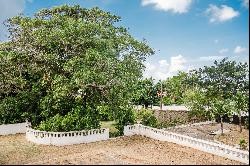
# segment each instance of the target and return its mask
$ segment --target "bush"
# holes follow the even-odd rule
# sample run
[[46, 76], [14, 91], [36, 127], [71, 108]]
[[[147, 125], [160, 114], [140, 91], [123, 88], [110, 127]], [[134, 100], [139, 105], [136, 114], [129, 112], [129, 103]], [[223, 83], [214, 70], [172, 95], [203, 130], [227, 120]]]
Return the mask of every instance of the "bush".
[[114, 120], [113, 116], [112, 111], [108, 106], [100, 106], [98, 107], [97, 108], [98, 112], [99, 111], [100, 116], [100, 120], [103, 121], [113, 121]]
[[117, 124], [115, 125], [119, 132], [117, 133], [120, 133], [115, 135], [123, 135], [124, 133], [123, 134], [124, 128], [124, 126], [129, 125], [133, 125], [135, 122], [135, 112], [132, 108], [128, 107], [120, 107], [118, 111], [117, 117], [116, 118]]
[[76, 107], [76, 108], [69, 112], [68, 113], [67, 115], [63, 116], [59, 114], [56, 114], [56, 115], [52, 117], [47, 119], [46, 121], [42, 121], [39, 126], [38, 126], [34, 128], [40, 130], [45, 131], [51, 131], [55, 132], [68, 131], [76, 131], [100, 128], [99, 120], [94, 116], [91, 116], [91, 112], [93, 112], [93, 110], [90, 110], [92, 109], [88, 107], [87, 110], [84, 110], [80, 107]]
[[152, 111], [145, 109], [140, 110], [137, 114], [137, 118], [143, 125], [153, 127], [157, 127], [158, 123], [157, 119], [154, 115]]
[[246, 143], [247, 145], [247, 143], [245, 139], [240, 139], [239, 144], [241, 149], [245, 150], [247, 147]]
[[31, 112], [37, 108], [36, 100], [36, 96], [33, 93], [29, 92], [23, 92], [18, 94], [14, 97], [6, 97], [0, 101], [0, 124], [9, 124], [25, 122], [26, 119], [29, 118], [30, 112]]

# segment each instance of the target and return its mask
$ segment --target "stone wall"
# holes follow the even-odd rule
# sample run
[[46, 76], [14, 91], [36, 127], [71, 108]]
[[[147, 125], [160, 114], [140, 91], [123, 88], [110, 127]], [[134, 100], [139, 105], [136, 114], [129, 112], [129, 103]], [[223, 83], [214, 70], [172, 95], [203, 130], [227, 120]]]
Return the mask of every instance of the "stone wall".
[[189, 118], [188, 113], [189, 113], [188, 111], [180, 110], [179, 111], [173, 110], [153, 110], [154, 115], [155, 115], [160, 122], [169, 122], [175, 120], [186, 122], [193, 122], [191, 123], [202, 121], [202, 120], [195, 117]]

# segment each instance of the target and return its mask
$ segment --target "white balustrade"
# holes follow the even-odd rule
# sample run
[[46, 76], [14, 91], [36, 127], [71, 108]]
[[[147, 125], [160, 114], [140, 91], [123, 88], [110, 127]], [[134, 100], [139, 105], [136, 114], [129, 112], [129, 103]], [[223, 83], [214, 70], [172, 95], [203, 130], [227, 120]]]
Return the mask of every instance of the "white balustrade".
[[30, 141], [38, 144], [53, 145], [59, 146], [76, 144], [93, 142], [110, 139], [109, 138], [109, 129], [104, 129], [106, 128], [100, 129], [94, 129], [86, 131], [80, 131], [60, 132], [49, 132], [36, 130], [29, 128], [27, 128], [26, 133], [26, 139]]
[[126, 126], [124, 128], [124, 134], [125, 136], [138, 135], [142, 135], [158, 140], [171, 142], [190, 147], [203, 151], [213, 154], [228, 158], [234, 160], [238, 161], [249, 164], [249, 152], [247, 151], [240, 150], [230, 146], [224, 144], [220, 144], [208, 141], [195, 138], [175, 133], [163, 130], [150, 127], [141, 125], [142, 124], [134, 124], [136, 125], [132, 125]]

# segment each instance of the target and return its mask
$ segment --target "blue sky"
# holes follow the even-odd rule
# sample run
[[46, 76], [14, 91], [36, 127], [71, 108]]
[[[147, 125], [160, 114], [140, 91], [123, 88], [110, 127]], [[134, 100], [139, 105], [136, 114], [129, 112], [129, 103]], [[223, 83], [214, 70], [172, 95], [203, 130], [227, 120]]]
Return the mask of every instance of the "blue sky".
[[[146, 39], [151, 47], [156, 51], [155, 55], [149, 57], [145, 63], [146, 69], [144, 73], [144, 77], [149, 77], [151, 76], [157, 80], [166, 78], [176, 74], [178, 70], [188, 71], [188, 70], [212, 64], [214, 60], [219, 60], [225, 57], [229, 57], [229, 59], [244, 62], [249, 62], [249, 0], [70, 0], [4, 0], [0, 0], [0, 22], [19, 13], [30, 16], [42, 8], [49, 8], [53, 6], [65, 4], [73, 5], [78, 4], [85, 8], [97, 7], [122, 17], [122, 21], [118, 24], [129, 28], [130, 33], [139, 40]], [[0, 26], [0, 41], [6, 41], [7, 32], [2, 23]]]

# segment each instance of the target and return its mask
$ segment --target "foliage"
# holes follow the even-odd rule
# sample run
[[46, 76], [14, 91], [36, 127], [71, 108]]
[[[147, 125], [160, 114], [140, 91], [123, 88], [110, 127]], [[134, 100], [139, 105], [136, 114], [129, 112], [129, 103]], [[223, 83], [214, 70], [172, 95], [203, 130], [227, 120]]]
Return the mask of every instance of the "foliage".
[[223, 60], [219, 62], [215, 61], [213, 66], [207, 67], [209, 66], [204, 66], [204, 68], [200, 68], [198, 72], [197, 70], [198, 76], [198, 84], [203, 88], [207, 95], [208, 99], [219, 98], [227, 99], [230, 98], [238, 92], [236, 91], [246, 91], [248, 88], [248, 67], [247, 63], [243, 64], [240, 61], [238, 65], [235, 61], [227, 61], [227, 58], [224, 58]]
[[187, 74], [188, 73], [183, 72], [179, 72], [177, 76], [175, 76], [168, 78], [163, 83], [163, 90], [166, 94], [163, 98], [163, 103], [166, 105], [179, 104], [179, 105], [184, 103], [183, 98], [184, 98], [183, 95], [186, 89], [185, 78], [186, 80]]
[[29, 114], [32, 119], [36, 112], [32, 110], [36, 108], [36, 98], [35, 94], [28, 92], [22, 92], [20, 93], [14, 97], [11, 96], [7, 97], [6, 97], [0, 101], [0, 124], [5, 124], [20, 123], [25, 122], [25, 121], [29, 116]]
[[110, 121], [114, 120], [114, 118], [112, 110], [107, 106], [98, 106], [97, 109], [100, 115], [100, 120], [103, 121]]
[[233, 113], [235, 107], [234, 104], [235, 104], [234, 101], [230, 100], [231, 99], [227, 99], [225, 100], [217, 100], [212, 103], [212, 115], [214, 119], [218, 116], [218, 117], [222, 118], [225, 115], [231, 116]]
[[233, 105], [235, 106], [234, 109], [236, 113], [237, 113], [239, 118], [239, 122], [240, 132], [242, 132], [242, 123], [241, 125], [242, 121], [241, 115], [244, 111], [244, 113], [248, 112], [249, 108], [249, 95], [247, 93], [239, 91], [237, 91], [235, 95], [231, 98], [233, 99], [235, 104]]
[[234, 101], [230, 100], [231, 99], [226, 99], [222, 100], [218, 99], [220, 100], [215, 100], [212, 104], [211, 108], [212, 110], [212, 115], [213, 119], [220, 118], [221, 128], [221, 132], [223, 135], [223, 116], [227, 115], [228, 117], [232, 116], [235, 106], [235, 105]]
[[185, 92], [184, 97], [184, 102], [185, 102], [187, 107], [188, 107], [190, 111], [188, 114], [189, 118], [196, 117], [201, 120], [210, 119], [211, 117], [211, 113], [209, 109], [208, 111], [208, 106], [207, 99], [205, 93], [200, 90], [202, 89], [196, 88], [194, 89], [189, 89]]
[[155, 127], [157, 127], [158, 123], [157, 119], [154, 115], [152, 111], [147, 109], [142, 109], [137, 113], [136, 117], [137, 115], [137, 120], [141, 121], [142, 124], [146, 126]]
[[119, 109], [119, 111], [117, 115], [116, 120], [117, 121], [116, 125], [115, 125], [119, 132], [118, 136], [119, 135], [123, 135], [124, 133], [123, 134], [124, 128], [124, 126], [129, 125], [133, 125], [135, 122], [135, 112], [131, 107], [127, 107], [121, 106]]
[[199, 92], [195, 92], [192, 94], [192, 92], [187, 92], [186, 94], [187, 99], [186, 100], [187, 105], [191, 106], [191, 109], [194, 109], [197, 114], [203, 114], [208, 115], [213, 118], [219, 117], [221, 120], [221, 128], [223, 128], [222, 119], [223, 115], [231, 115], [233, 111], [237, 111], [237, 107], [236, 104], [243, 108], [246, 102], [242, 101], [235, 103], [238, 99], [234, 99], [237, 98], [237, 94], [238, 92], [247, 94], [249, 82], [248, 77], [248, 67], [247, 63], [243, 64], [240, 61], [238, 64], [234, 61], [229, 61], [225, 58], [219, 62], [215, 61], [213, 66], [205, 66], [199, 70], [195, 70], [189, 73], [185, 81], [189, 89], [198, 89]]
[[48, 119], [45, 120], [47, 121], [42, 121], [38, 127], [36, 127], [36, 129], [46, 131], [59, 131], [57, 132], [66, 131], [78, 131], [84, 129], [100, 128], [98, 117], [94, 116], [91, 116], [92, 112], [93, 111], [95, 111], [89, 107], [84, 111], [84, 113], [82, 108], [79, 108], [67, 113], [67, 114], [63, 116], [59, 114], [57, 114], [54, 116]]
[[243, 150], [247, 149], [247, 143], [245, 139], [240, 139], [239, 144], [241, 149], [243, 149]]
[[158, 99], [157, 94], [157, 90], [153, 82], [153, 78], [147, 79], [148, 78], [141, 80], [137, 83], [135, 87], [135, 91], [132, 97], [132, 102], [135, 104], [140, 105], [144, 105], [146, 109], [150, 105], [152, 105], [156, 103]]
[[[32, 110], [27, 112], [22, 103], [17, 103], [18, 107], [10, 108], [15, 112], [26, 112], [34, 127], [54, 131], [84, 129], [98, 126], [100, 113], [97, 108], [104, 105], [109, 107], [119, 119], [120, 124], [124, 124], [127, 120], [122, 120], [118, 116], [124, 117], [118, 108], [122, 105], [127, 106], [134, 90], [134, 86], [142, 76], [143, 64], [147, 56], [153, 54], [153, 50], [147, 45], [145, 41], [137, 41], [129, 34], [126, 28], [114, 26], [121, 18], [98, 8], [87, 9], [82, 8], [78, 5], [72, 6], [63, 5], [49, 9], [43, 9], [35, 14], [34, 17], [17, 16], [9, 19], [6, 25], [10, 32], [10, 42], [0, 43], [0, 58], [1, 62], [0, 67], [0, 101], [6, 101], [8, 97], [16, 98], [21, 92], [34, 93], [35, 99], [31, 103]], [[65, 126], [64, 122], [68, 122], [70, 127]], [[19, 100], [10, 98], [11, 100], [19, 102]], [[0, 121], [6, 122], [6, 118]], [[82, 117], [77, 117], [80, 113]]]

